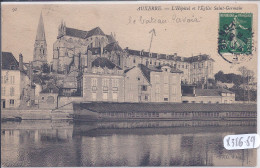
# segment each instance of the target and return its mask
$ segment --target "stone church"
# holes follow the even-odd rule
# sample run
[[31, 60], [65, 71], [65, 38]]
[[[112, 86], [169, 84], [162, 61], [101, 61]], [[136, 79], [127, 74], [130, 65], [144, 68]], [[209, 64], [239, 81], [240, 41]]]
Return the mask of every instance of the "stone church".
[[60, 79], [57, 83], [61, 90], [60, 95], [69, 96], [76, 96], [78, 91], [77, 86], [77, 78], [87, 70], [87, 68], [91, 67], [94, 60], [99, 57], [105, 57], [118, 66], [121, 67], [123, 66], [123, 58], [125, 53], [119, 45], [115, 38], [115, 34], [107, 35], [98, 27], [88, 31], [86, 31], [68, 27], [66, 26], [65, 22], [62, 21], [58, 29], [58, 35], [56, 40], [53, 45], [53, 60], [51, 64], [52, 73], [57, 75], [55, 76]]
[[114, 36], [111, 32], [111, 35], [107, 35], [98, 27], [91, 30], [87, 31], [71, 28], [66, 26], [65, 22], [62, 21], [58, 29], [58, 34], [56, 42], [53, 45], [53, 55], [52, 70], [60, 74], [64, 74], [69, 73], [70, 69], [76, 68], [82, 70], [88, 66], [96, 57], [107, 57], [111, 61], [117, 65], [121, 66], [123, 62], [122, 57], [123, 52], [122, 48], [118, 44]]

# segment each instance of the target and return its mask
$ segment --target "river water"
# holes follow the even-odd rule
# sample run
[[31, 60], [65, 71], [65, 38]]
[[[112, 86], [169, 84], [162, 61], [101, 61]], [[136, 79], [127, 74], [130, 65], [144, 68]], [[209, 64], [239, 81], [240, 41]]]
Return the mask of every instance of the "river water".
[[20, 167], [22, 166], [39, 167], [74, 166], [74, 167], [81, 166], [207, 166], [255, 166], [256, 162], [256, 149], [227, 151], [223, 146], [223, 139], [225, 135], [231, 134], [256, 133], [256, 126], [249, 123], [243, 123], [243, 126], [233, 126], [229, 123], [214, 124], [206, 126], [198, 126], [194, 127], [189, 124], [176, 124], [168, 121], [148, 122], [91, 123], [74, 123], [70, 121], [50, 121], [24, 120], [20, 122], [3, 122], [1, 126], [1, 162], [2, 166]]

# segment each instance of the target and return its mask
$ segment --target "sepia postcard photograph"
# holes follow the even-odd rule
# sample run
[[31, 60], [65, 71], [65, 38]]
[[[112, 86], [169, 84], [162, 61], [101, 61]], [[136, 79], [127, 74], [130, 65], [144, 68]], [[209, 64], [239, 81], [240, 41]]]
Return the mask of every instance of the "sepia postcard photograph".
[[258, 8], [258, 2], [224, 2], [63, 2], [17, 3], [5, 2], [1, 4], [1, 167], [188, 167], [203, 167], [257, 167], [257, 152], [260, 140], [257, 130], [257, 116]]

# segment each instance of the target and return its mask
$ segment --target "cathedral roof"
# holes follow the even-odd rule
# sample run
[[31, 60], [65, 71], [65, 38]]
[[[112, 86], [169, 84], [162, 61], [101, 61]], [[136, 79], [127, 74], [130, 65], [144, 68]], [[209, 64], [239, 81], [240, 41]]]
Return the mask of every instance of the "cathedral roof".
[[89, 31], [88, 32], [85, 38], [86, 38], [90, 37], [94, 35], [101, 35], [105, 36], [104, 32], [98, 27], [95, 28]]
[[43, 20], [42, 13], [41, 13], [39, 21], [37, 30], [36, 39], [38, 41], [45, 41], [46, 40], [45, 37], [45, 33]]
[[74, 37], [82, 38], [86, 38], [84, 37], [86, 36], [88, 32], [86, 31], [76, 29], [72, 28], [70, 28], [66, 27], [66, 35]]
[[113, 51], [122, 51], [122, 49], [118, 44], [118, 42], [114, 42], [109, 44], [103, 49], [106, 50], [110, 52]]
[[18, 62], [11, 52], [2, 52], [2, 69], [14, 70], [18, 70], [19, 68], [19, 64]]
[[108, 39], [108, 43], [112, 43], [116, 42], [115, 37], [114, 39], [113, 35], [106, 35], [107, 39]]
[[[79, 38], [83, 38], [82, 39], [90, 37], [94, 35], [100, 35], [107, 36], [109, 35], [105, 35], [103, 31], [98, 27], [95, 28], [89, 31], [85, 31], [77, 29], [66, 27], [66, 35]], [[110, 40], [112, 40], [111, 38], [110, 36]]]
[[92, 67], [100, 67], [102, 68], [107, 67], [109, 69], [114, 69], [116, 67], [117, 69], [121, 69], [121, 68], [117, 66], [108, 59], [104, 57], [99, 57], [95, 59], [92, 63]]

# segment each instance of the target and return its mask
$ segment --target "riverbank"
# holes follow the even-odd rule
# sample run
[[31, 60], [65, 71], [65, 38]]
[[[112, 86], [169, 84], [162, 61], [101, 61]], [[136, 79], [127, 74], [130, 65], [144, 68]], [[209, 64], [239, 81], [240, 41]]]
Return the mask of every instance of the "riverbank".
[[1, 112], [1, 119], [4, 120], [14, 120], [18, 119], [25, 120], [65, 120], [72, 119], [71, 116], [73, 114], [72, 110], [63, 111], [59, 110], [33, 109], [2, 109]]

